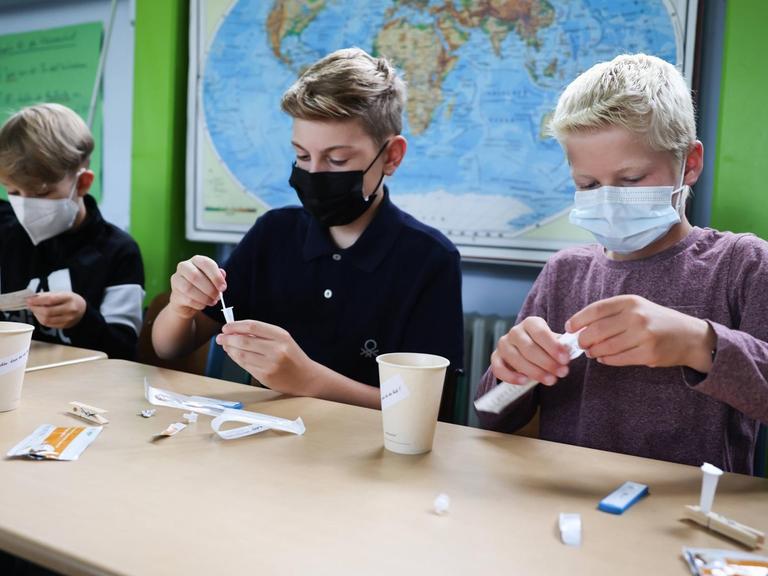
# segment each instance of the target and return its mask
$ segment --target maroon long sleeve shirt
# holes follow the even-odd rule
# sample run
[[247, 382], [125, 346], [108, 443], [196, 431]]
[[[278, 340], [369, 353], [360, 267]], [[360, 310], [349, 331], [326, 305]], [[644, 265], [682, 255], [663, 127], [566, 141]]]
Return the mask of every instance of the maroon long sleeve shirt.
[[[541, 439], [700, 466], [704, 460], [731, 472], [752, 473], [759, 422], [768, 422], [768, 243], [750, 235], [728, 233], [694, 227], [685, 239], [661, 253], [642, 260], [616, 261], [607, 258], [599, 244], [565, 250], [553, 256], [540, 273], [518, 316], [518, 322], [530, 316], [543, 317], [554, 332], [564, 332], [564, 323], [574, 314], [592, 302], [622, 294], [636, 294], [655, 303], [710, 322], [717, 340], [713, 366], [707, 375], [687, 368], [610, 367], [582, 356], [571, 362], [569, 375], [550, 387], [539, 385], [499, 415], [479, 412], [482, 427], [511, 433], [528, 422], [539, 407]], [[489, 369], [480, 383], [477, 398], [495, 386], [498, 382]]]

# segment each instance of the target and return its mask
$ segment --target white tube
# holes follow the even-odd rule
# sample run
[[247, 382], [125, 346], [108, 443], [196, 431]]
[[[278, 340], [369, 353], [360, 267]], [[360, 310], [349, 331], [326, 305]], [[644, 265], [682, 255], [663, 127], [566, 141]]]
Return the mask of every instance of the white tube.
[[719, 478], [723, 474], [722, 470], [708, 463], [704, 463], [701, 467], [703, 474], [700, 501], [700, 507], [703, 513], [708, 514], [711, 510]]

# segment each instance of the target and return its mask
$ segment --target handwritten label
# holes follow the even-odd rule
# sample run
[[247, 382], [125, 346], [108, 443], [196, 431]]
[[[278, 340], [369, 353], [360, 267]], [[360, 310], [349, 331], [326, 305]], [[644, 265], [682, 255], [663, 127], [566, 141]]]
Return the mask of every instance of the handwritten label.
[[381, 404], [382, 410], [387, 409], [406, 399], [410, 396], [410, 391], [400, 374], [396, 374], [382, 383], [380, 388], [381, 398]]
[[3, 374], [11, 372], [17, 369], [24, 368], [26, 364], [26, 359], [28, 355], [29, 347], [20, 352], [5, 358], [0, 358], [0, 374]]

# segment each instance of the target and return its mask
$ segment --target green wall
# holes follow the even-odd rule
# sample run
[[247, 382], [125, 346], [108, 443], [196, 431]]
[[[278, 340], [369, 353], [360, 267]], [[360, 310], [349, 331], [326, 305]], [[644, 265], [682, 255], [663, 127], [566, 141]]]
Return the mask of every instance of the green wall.
[[[768, 36], [765, 32], [765, 25], [768, 21], [768, 3], [764, 0], [732, 0], [727, 3], [724, 42], [720, 108], [711, 220], [714, 228], [739, 232], [752, 232], [764, 239], [768, 239], [768, 202], [766, 198], [768, 183], [764, 175], [768, 158], [768, 107], [765, 102], [768, 91]], [[764, 461], [768, 461], [768, 452], [762, 456]]]
[[764, 28], [768, 20], [768, 3], [764, 0], [733, 0], [728, 2], [724, 36], [723, 71], [721, 89], [720, 112], [714, 181], [712, 213], [712, 226], [718, 229], [739, 232], [752, 232], [768, 240], [768, 180], [764, 177], [768, 160], [768, 106], [765, 101], [768, 90], [768, 36]]
[[147, 303], [158, 293], [169, 290], [169, 279], [179, 261], [198, 253], [212, 255], [215, 249], [210, 245], [185, 241], [185, 188], [186, 112], [189, 4], [188, 0], [136, 0], [134, 92], [132, 162], [131, 233], [140, 246], [145, 265]]

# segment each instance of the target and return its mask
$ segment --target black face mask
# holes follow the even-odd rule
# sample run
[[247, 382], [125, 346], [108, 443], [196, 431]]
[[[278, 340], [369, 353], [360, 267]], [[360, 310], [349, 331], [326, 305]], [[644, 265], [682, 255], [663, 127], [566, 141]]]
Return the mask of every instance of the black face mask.
[[[366, 201], [363, 196], [363, 187], [364, 177], [388, 145], [388, 140], [380, 149], [373, 160], [364, 171], [322, 172], [311, 173], [298, 167], [294, 163], [289, 183], [296, 191], [304, 208], [325, 227], [345, 225], [351, 223], [363, 214], [372, 205], [376, 196], [375, 192]], [[383, 172], [374, 190], [378, 190], [384, 177]]]

